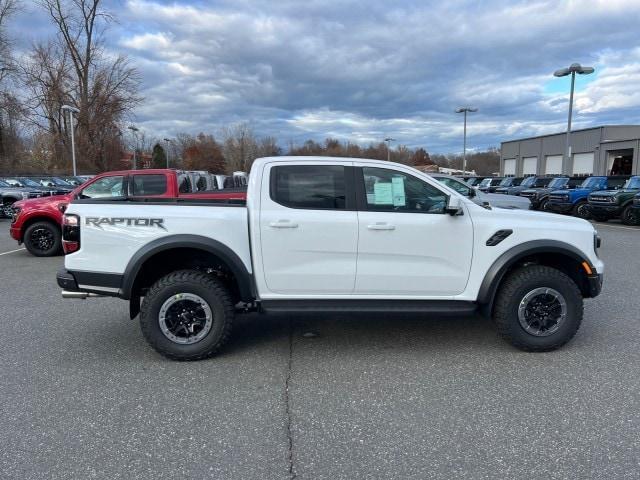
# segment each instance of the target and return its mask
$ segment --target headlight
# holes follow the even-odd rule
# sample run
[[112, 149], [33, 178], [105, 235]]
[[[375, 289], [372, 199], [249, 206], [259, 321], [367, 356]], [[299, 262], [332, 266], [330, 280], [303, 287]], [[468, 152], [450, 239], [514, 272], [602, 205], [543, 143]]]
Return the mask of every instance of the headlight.
[[23, 198], [24, 199], [28, 199], [29, 197], [29, 192], [21, 192], [21, 194]]

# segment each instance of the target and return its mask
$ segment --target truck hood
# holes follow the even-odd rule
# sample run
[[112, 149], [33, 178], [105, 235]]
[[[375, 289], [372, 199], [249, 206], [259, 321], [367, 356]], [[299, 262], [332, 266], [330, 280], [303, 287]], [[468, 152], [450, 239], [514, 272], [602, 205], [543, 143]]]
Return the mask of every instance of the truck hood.
[[567, 229], [572, 230], [595, 231], [593, 225], [586, 220], [575, 217], [553, 214], [555, 213], [531, 210], [520, 210], [502, 209], [496, 208], [487, 213], [493, 215], [493, 218], [505, 220], [509, 224], [515, 226], [522, 225], [531, 228], [549, 229], [550, 228], [563, 230]]
[[39, 208], [50, 205], [55, 207], [57, 204], [71, 201], [72, 195], [70, 194], [63, 195], [49, 196], [31, 199], [26, 199], [15, 202], [14, 206], [21, 208]]

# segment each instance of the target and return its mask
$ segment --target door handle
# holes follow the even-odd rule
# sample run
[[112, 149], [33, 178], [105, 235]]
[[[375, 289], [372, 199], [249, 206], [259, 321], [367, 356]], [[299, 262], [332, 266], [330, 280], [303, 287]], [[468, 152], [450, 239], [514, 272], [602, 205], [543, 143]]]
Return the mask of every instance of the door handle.
[[387, 223], [378, 222], [380, 223], [371, 224], [366, 227], [370, 230], [395, 230], [395, 226]]
[[270, 222], [270, 226], [274, 228], [297, 228], [298, 224], [289, 220], [277, 220], [279, 221]]

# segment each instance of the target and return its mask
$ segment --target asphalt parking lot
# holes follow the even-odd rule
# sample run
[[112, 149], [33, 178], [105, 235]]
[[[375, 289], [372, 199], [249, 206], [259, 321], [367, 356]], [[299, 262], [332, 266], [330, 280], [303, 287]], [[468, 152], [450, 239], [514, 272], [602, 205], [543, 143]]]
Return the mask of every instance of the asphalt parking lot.
[[193, 363], [170, 362], [157, 354], [143, 341], [137, 322], [129, 320], [127, 303], [116, 299], [62, 300], [54, 278], [63, 258], [34, 258], [21, 249], [8, 236], [8, 220], [0, 220], [0, 260], [2, 297], [0, 363], [0, 477], [4, 479], [57, 478], [235, 478], [240, 479], [471, 478], [640, 478], [640, 229], [611, 222], [598, 227], [604, 243], [600, 253], [608, 266], [602, 296], [586, 302], [584, 324], [573, 342], [555, 353], [533, 354], [518, 352], [497, 337], [490, 323], [482, 318], [352, 317], [267, 317], [250, 315], [238, 318], [231, 342], [217, 358]]

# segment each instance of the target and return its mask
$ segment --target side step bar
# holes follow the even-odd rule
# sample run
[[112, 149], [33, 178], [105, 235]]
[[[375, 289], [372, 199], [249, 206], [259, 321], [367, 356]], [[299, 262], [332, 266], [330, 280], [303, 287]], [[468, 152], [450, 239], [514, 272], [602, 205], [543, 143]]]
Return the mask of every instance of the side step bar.
[[79, 291], [74, 291], [62, 290], [61, 294], [63, 298], [68, 299], [85, 299], [91, 297], [91, 298], [100, 297], [105, 297], [105, 295], [94, 293], [85, 292]]
[[477, 311], [477, 303], [468, 301], [435, 300], [355, 300], [263, 300], [260, 304], [260, 310], [269, 313], [301, 313], [305, 312], [332, 313], [355, 313], [359, 312], [370, 313], [423, 313], [437, 315], [458, 315], [471, 314]]

